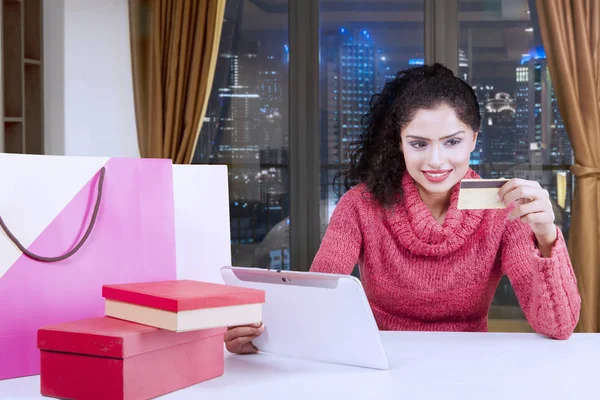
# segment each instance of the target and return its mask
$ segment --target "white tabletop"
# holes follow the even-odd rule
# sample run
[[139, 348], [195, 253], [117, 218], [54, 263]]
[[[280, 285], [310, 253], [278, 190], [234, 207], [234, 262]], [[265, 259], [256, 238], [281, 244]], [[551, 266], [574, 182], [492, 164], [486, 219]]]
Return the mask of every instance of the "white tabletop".
[[[306, 361], [259, 354], [250, 356], [226, 355], [224, 376], [163, 396], [167, 400], [188, 399], [236, 399], [287, 400], [342, 399], [529, 399], [600, 399], [600, 334], [576, 334], [566, 341], [551, 340], [535, 334], [484, 333], [381, 332], [391, 368], [384, 371]], [[0, 381], [0, 399], [39, 399], [39, 376]]]

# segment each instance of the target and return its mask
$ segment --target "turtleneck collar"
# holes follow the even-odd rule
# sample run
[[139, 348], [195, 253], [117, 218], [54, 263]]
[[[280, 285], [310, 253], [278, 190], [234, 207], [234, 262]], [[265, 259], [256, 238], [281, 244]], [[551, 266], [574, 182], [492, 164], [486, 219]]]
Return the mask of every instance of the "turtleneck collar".
[[[397, 206], [391, 218], [391, 222], [397, 238], [405, 248], [414, 254], [429, 256], [444, 256], [458, 249], [478, 228], [483, 217], [484, 210], [458, 210], [457, 207], [460, 182], [453, 187], [450, 199], [450, 205], [447, 211], [443, 224], [438, 223], [422, 200], [415, 182], [408, 172], [405, 172], [402, 181], [403, 196], [401, 201]], [[464, 178], [474, 179], [480, 177], [470, 168]]]

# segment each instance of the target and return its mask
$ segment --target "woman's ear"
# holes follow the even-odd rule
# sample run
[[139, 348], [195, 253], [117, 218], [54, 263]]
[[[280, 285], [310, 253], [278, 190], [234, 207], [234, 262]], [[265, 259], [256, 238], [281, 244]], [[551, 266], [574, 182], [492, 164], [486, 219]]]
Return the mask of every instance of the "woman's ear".
[[475, 132], [474, 131], [473, 135], [472, 150], [470, 151], [474, 151], [476, 147], [479, 131]]

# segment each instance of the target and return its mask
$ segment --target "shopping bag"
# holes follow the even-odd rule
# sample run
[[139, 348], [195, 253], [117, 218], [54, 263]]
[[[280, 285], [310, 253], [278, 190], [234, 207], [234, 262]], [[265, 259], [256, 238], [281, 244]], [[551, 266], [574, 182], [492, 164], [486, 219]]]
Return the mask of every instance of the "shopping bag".
[[173, 165], [173, 179], [175, 202], [176, 248], [177, 260], [177, 279], [188, 279], [216, 283], [223, 283], [220, 271], [222, 267], [231, 265], [231, 247], [228, 178], [227, 165]]
[[39, 357], [36, 342], [37, 331], [40, 326], [104, 315], [104, 304], [101, 292], [102, 284], [176, 279], [176, 260], [172, 164], [170, 160], [45, 156], [0, 154], [0, 217], [2, 221], [0, 232], [0, 379], [39, 374]]

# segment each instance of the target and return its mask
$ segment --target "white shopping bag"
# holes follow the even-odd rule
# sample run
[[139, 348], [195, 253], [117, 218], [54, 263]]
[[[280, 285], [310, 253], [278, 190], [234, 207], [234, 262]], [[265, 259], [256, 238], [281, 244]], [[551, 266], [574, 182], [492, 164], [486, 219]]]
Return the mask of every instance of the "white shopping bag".
[[215, 283], [223, 283], [220, 273], [221, 267], [231, 265], [231, 251], [228, 182], [227, 166], [217, 165], [173, 165], [173, 179], [175, 203], [175, 216], [177, 271], [177, 279], [185, 279], [198, 280]]

